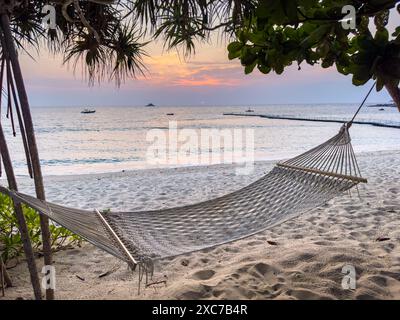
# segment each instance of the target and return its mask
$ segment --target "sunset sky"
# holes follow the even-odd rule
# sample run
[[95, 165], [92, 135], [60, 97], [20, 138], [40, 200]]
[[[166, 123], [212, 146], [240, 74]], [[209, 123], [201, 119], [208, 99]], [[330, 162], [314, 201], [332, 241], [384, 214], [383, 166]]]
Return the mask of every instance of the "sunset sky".
[[[221, 40], [206, 44], [199, 44], [196, 49], [196, 55], [187, 60], [182, 58], [176, 51], [163, 51], [161, 42], [152, 43], [145, 48], [149, 55], [144, 61], [149, 70], [145, 78], [129, 79], [118, 89], [115, 84], [106, 82], [90, 87], [79, 70], [74, 73], [72, 66], [63, 65], [61, 56], [54, 57], [42, 51], [40, 55], [34, 55], [35, 61], [21, 53], [21, 62], [30, 100], [32, 106], [103, 106], [144, 105], [150, 102], [159, 105], [235, 105], [313, 103], [353, 103], [361, 101], [370, 86], [356, 87], [351, 84], [351, 77], [338, 74], [335, 68], [323, 69], [317, 65], [313, 67], [303, 64], [301, 72], [297, 70], [297, 65], [292, 66], [282, 75], [270, 74], [265, 76], [256, 70], [250, 75], [244, 75], [243, 68], [238, 60], [229, 61], [227, 57], [226, 42]], [[368, 101], [375, 102], [386, 102], [391, 99], [384, 89], [381, 93], [374, 92]], [[399, 14], [395, 14], [391, 19], [391, 29], [400, 22]]]

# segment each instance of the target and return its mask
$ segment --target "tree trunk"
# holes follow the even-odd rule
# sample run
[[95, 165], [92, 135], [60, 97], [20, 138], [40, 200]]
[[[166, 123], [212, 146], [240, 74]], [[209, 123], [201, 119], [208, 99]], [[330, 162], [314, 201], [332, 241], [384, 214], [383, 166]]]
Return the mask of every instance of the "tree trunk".
[[400, 113], [400, 89], [396, 86], [388, 84], [386, 84], [385, 87], [389, 93], [393, 100], [396, 105]]
[[5, 275], [6, 269], [3, 263], [2, 258], [0, 253], [0, 286], [2, 291], [2, 295], [4, 298], [5, 294], [5, 285], [6, 287], [5, 280]]
[[[9, 18], [7, 14], [1, 14], [1, 25], [3, 32], [14, 75], [15, 82], [19, 98], [26, 132], [32, 163], [36, 193], [37, 199], [45, 200], [45, 194], [39, 156], [34, 131], [32, 119], [27, 95], [21, 70], [16, 49], [10, 28]], [[52, 259], [51, 244], [48, 218], [40, 213], [40, 219], [43, 245], [44, 263], [48, 266], [52, 265]], [[50, 300], [54, 299], [54, 289], [46, 289], [46, 298]]]
[[[42, 297], [39, 279], [36, 265], [33, 251], [29, 236], [28, 230], [22, 208], [21, 204], [14, 202], [14, 207], [17, 220], [25, 254], [30, 274], [31, 282], [33, 287], [34, 295], [37, 300], [41, 300]], [[7, 176], [9, 188], [13, 190], [17, 190], [17, 185], [9, 153], [1, 123], [0, 124], [0, 150], [2, 157], [5, 171]]]
[[3, 279], [4, 277], [4, 281], [3, 285], [7, 285], [7, 287], [12, 287], [12, 281], [8, 274], [6, 267], [2, 259], [1, 254], [0, 257], [0, 271], [2, 274]]

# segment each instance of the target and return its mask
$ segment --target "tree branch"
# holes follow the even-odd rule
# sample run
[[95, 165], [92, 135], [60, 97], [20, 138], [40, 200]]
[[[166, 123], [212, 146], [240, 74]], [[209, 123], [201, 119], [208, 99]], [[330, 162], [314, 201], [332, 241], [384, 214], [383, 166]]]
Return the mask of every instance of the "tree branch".
[[385, 87], [392, 98], [395, 104], [396, 104], [399, 111], [400, 113], [400, 89], [395, 85], [388, 83], [389, 84], [385, 84]]

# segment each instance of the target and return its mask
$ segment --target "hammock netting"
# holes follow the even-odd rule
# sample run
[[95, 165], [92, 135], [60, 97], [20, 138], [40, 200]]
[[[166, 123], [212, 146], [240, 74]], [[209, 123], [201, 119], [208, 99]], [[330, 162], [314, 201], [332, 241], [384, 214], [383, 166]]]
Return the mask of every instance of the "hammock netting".
[[133, 266], [137, 264], [147, 270], [152, 269], [153, 261], [160, 258], [171, 257], [227, 243], [250, 236], [295, 217], [326, 202], [336, 196], [366, 180], [361, 175], [353, 150], [347, 126], [343, 125], [338, 134], [322, 144], [294, 158], [277, 164], [272, 171], [253, 183], [239, 190], [221, 197], [192, 205], [160, 210], [133, 212], [103, 212], [74, 209], [40, 200], [31, 196], [0, 187], [0, 191], [8, 194], [16, 201], [22, 202], [31, 207], [100, 248]]

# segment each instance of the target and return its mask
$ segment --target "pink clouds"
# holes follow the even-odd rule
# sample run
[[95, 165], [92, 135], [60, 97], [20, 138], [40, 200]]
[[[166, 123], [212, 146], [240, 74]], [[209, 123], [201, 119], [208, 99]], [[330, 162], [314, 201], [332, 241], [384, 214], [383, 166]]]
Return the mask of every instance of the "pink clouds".
[[203, 76], [198, 78], [180, 79], [174, 81], [174, 85], [181, 86], [193, 87], [200, 86], [238, 86], [240, 83], [240, 81], [236, 79], [228, 79], [230, 80], [214, 78], [209, 76]]
[[234, 62], [217, 62], [212, 59], [204, 61], [197, 61], [193, 58], [194, 61], [182, 61], [176, 53], [168, 53], [166, 54], [152, 57], [146, 60], [149, 70], [149, 75], [140, 79], [156, 86], [182, 86], [186, 87], [207, 86], [232, 86], [239, 85], [240, 81], [236, 77], [242, 73], [241, 66]]

